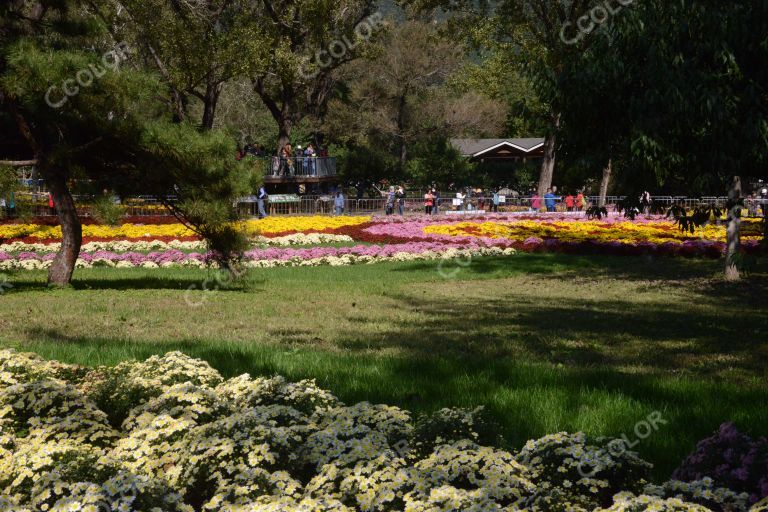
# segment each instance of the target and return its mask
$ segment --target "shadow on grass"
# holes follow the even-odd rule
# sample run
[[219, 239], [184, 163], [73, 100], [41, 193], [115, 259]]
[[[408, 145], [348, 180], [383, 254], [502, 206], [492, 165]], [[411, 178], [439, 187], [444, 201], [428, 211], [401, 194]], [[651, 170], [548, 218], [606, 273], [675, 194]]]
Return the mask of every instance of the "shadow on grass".
[[[142, 290], [201, 290], [205, 285], [207, 289], [215, 289], [219, 291], [262, 291], [265, 279], [251, 274], [244, 281], [227, 284], [226, 277], [222, 279], [221, 274], [214, 271], [183, 272], [176, 269], [166, 270], [151, 270], [133, 275], [129, 272], [122, 272], [118, 270], [110, 269], [125, 277], [110, 278], [101, 276], [95, 277], [74, 277], [69, 289], [77, 291], [82, 290], [112, 290], [119, 291]], [[44, 276], [31, 276], [27, 273], [16, 273], [11, 275], [10, 282], [13, 287], [8, 289], [6, 293], [20, 293], [34, 291], [45, 291], [52, 290], [46, 284]], [[150, 271], [160, 275], [149, 275]]]

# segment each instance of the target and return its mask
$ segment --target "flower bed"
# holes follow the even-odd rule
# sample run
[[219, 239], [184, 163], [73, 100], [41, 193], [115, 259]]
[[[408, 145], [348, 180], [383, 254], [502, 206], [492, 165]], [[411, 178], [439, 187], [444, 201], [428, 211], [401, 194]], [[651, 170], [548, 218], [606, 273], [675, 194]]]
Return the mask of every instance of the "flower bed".
[[[246, 253], [245, 263], [253, 268], [293, 265], [345, 265], [378, 261], [447, 258], [452, 256], [511, 254], [516, 251], [591, 254], [673, 256], [717, 258], [722, 256], [725, 246], [725, 227], [714, 223], [693, 234], [681, 232], [671, 221], [658, 218], [629, 221], [615, 217], [597, 221], [589, 221], [581, 217], [559, 215], [543, 216], [491, 214], [471, 218], [431, 217], [284, 217], [244, 222], [243, 227], [252, 237], [254, 249]], [[205, 244], [181, 224], [128, 224], [118, 227], [84, 226], [84, 244], [77, 266], [81, 268], [94, 266], [159, 268], [173, 266], [206, 266], [210, 260]], [[48, 267], [60, 245], [60, 230], [57, 226], [34, 225], [2, 225], [0, 235], [7, 238], [0, 245], [0, 269], [39, 269]], [[761, 252], [762, 224], [758, 221], [744, 221], [742, 233], [742, 250], [746, 255]], [[324, 247], [327, 245], [346, 245], [350, 247]]]
[[293, 383], [282, 378], [242, 376], [226, 380], [206, 363], [175, 352], [138, 362], [124, 362], [115, 367], [87, 368], [46, 361], [34, 355], [4, 350], [0, 352], [0, 512], [81, 511], [187, 512], [200, 511], [296, 512], [353, 511], [367, 512], [542, 511], [748, 511], [752, 496], [722, 488], [710, 477], [691, 482], [670, 481], [658, 486], [648, 483], [650, 465], [616, 439], [589, 439], [582, 434], [559, 433], [526, 443], [518, 453], [501, 448], [491, 423], [482, 410], [445, 409], [418, 419], [399, 407], [366, 403], [348, 406], [310, 380]]

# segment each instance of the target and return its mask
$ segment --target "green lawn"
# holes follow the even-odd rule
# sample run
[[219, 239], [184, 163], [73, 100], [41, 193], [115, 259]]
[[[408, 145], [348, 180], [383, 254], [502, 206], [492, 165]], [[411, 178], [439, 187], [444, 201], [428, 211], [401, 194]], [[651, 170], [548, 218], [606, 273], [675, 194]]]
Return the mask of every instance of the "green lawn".
[[668, 422], [635, 448], [657, 465], [657, 476], [665, 478], [691, 448], [724, 421], [731, 420], [754, 435], [768, 435], [768, 382], [765, 375], [768, 358], [768, 262], [750, 262], [750, 277], [735, 286], [719, 280], [720, 263], [696, 260], [522, 255], [509, 258], [476, 259], [450, 279], [442, 278], [434, 262], [407, 263], [349, 267], [291, 268], [253, 271], [244, 285], [208, 294], [202, 307], [190, 307], [184, 297], [199, 301], [203, 293], [186, 291], [214, 274], [198, 270], [128, 270], [98, 269], [77, 271], [73, 290], [46, 290], [43, 273], [21, 273], [8, 276], [13, 287], [0, 297], [0, 346], [12, 346], [64, 361], [95, 365], [178, 350], [206, 359], [226, 375], [280, 373], [292, 379], [313, 378], [347, 402], [366, 400], [396, 404], [420, 412], [444, 406], [486, 406], [501, 424], [510, 447], [518, 447], [527, 439], [562, 430], [635, 438], [634, 426], [656, 410]]

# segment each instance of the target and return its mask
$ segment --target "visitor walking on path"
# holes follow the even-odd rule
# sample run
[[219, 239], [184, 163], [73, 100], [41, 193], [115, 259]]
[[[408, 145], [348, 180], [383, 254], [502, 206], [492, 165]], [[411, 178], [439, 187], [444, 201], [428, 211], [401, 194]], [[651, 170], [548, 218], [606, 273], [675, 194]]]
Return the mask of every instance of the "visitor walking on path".
[[345, 195], [344, 197], [343, 192], [340, 188], [336, 194], [334, 202], [335, 210], [336, 215], [343, 215], [345, 207]]
[[434, 215], [438, 215], [439, 213], [440, 199], [440, 195], [439, 191], [435, 188], [432, 189], [433, 201], [432, 212], [430, 212]]
[[267, 217], [267, 214], [265, 208], [265, 204], [268, 199], [268, 195], [263, 185], [259, 189], [257, 198], [258, 210], [258, 217], [261, 219]]
[[434, 203], [434, 196], [431, 191], [432, 190], [427, 190], [426, 195], [425, 193], [424, 198], [425, 214], [429, 215], [432, 214]]
[[404, 190], [402, 186], [398, 186], [397, 190], [395, 194], [395, 198], [397, 203], [398, 210], [398, 214], [403, 217], [405, 209], [405, 194]]

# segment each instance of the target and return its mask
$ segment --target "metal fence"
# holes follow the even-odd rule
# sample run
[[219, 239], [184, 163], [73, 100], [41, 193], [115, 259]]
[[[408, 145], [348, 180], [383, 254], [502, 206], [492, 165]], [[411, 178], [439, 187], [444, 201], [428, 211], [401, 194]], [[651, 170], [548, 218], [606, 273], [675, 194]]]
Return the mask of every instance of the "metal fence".
[[[545, 198], [517, 197], [507, 197], [505, 202], [494, 208], [491, 197], [474, 197], [462, 200], [459, 204], [454, 204], [454, 196], [442, 196], [437, 206], [438, 213], [459, 212], [464, 213], [497, 211], [502, 213], [533, 212], [545, 207]], [[289, 195], [285, 196], [274, 196], [275, 200], [266, 202], [266, 210], [269, 215], [328, 215], [336, 213], [335, 198], [331, 195]], [[129, 198], [123, 198], [119, 205], [124, 215], [134, 217], [167, 216], [171, 215], [158, 198], [151, 196], [138, 196]], [[366, 198], [359, 199], [347, 197], [344, 202], [343, 212], [345, 215], [387, 213], [399, 214], [401, 210], [400, 205], [397, 201], [388, 208], [386, 197]], [[55, 210], [49, 206], [48, 194], [44, 192], [25, 192], [16, 194], [16, 203], [24, 203], [30, 215], [38, 217], [56, 216]], [[717, 204], [725, 206], [727, 198], [721, 197], [685, 198], [666, 196], [653, 196], [653, 201], [666, 205], [682, 202], [688, 208], [704, 204]], [[425, 202], [423, 197], [406, 197], [402, 204], [402, 214], [425, 213]], [[255, 197], [251, 197], [238, 201], [235, 205], [241, 217], [258, 216], [258, 207]], [[92, 196], [79, 195], [74, 197], [79, 215], [87, 218], [92, 215], [91, 208]], [[617, 204], [626, 198], [622, 196], [608, 196], [605, 205], [609, 211], [617, 212]], [[568, 210], [561, 196], [555, 199], [555, 211], [564, 212]], [[761, 214], [761, 206], [767, 204], [767, 200], [757, 200], [755, 207], [751, 210]], [[600, 197], [594, 196], [587, 196], [587, 204], [597, 204]], [[8, 215], [6, 211], [0, 213], [0, 217]], [[573, 211], [580, 210], [574, 206]]]

